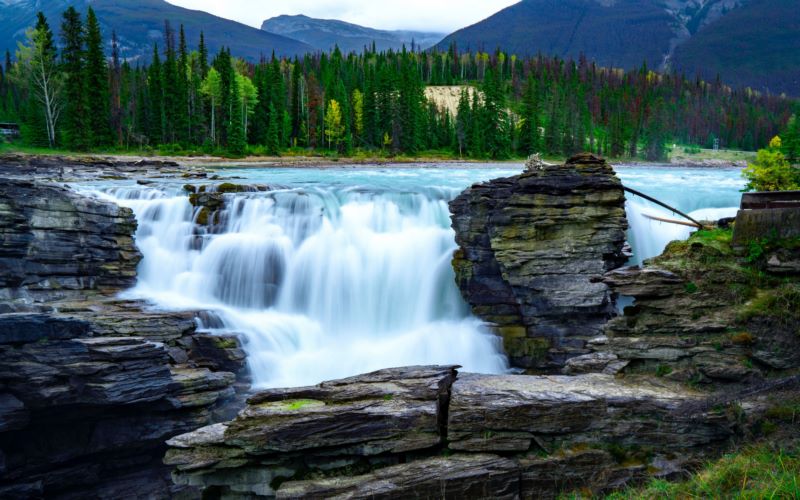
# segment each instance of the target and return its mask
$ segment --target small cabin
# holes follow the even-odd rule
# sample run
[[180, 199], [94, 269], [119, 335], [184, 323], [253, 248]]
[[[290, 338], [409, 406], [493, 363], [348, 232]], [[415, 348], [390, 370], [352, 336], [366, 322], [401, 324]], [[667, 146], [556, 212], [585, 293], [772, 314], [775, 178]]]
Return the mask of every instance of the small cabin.
[[4, 123], [0, 122], [0, 137], [10, 138], [14, 138], [19, 137], [20, 133], [20, 128], [19, 124], [15, 123]]

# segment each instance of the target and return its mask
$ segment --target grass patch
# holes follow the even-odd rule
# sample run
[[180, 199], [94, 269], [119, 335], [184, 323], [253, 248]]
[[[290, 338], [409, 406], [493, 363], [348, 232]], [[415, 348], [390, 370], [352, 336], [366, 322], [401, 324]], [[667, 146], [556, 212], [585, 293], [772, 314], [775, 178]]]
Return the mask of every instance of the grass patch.
[[785, 283], [775, 288], [761, 291], [739, 314], [738, 320], [743, 323], [760, 318], [771, 320], [782, 326], [790, 326], [800, 322], [800, 283]]
[[652, 498], [665, 499], [721, 499], [725, 498], [738, 499], [759, 499], [766, 498], [783, 499], [800, 498], [800, 449], [796, 442], [786, 447], [776, 448], [768, 444], [754, 445], [710, 463], [685, 482], [673, 483], [662, 480], [653, 480], [641, 488], [632, 488], [606, 497], [615, 500]]
[[263, 406], [267, 407], [271, 407], [281, 411], [295, 411], [310, 407], [320, 407], [326, 405], [323, 401], [307, 399], [299, 399], [295, 400], [289, 400], [278, 402], [265, 403]]

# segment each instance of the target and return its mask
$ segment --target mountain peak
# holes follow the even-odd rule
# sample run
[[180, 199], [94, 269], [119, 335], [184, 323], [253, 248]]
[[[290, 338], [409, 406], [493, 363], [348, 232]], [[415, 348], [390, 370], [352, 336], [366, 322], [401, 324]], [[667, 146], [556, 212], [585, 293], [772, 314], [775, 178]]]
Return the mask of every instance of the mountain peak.
[[262, 24], [262, 30], [302, 41], [321, 51], [329, 51], [336, 45], [345, 52], [360, 51], [374, 43], [378, 50], [399, 49], [404, 45], [411, 47], [412, 42], [422, 48], [427, 48], [437, 43], [443, 38], [445, 34], [415, 31], [395, 31], [375, 29], [340, 20], [314, 18], [302, 15], [281, 15], [265, 20]]

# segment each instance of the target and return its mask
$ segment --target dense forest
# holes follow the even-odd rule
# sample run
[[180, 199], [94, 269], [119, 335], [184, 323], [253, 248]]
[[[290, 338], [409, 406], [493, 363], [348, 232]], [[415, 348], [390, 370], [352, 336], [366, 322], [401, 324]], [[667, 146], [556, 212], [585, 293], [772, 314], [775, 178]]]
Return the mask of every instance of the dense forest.
[[[539, 152], [559, 157], [585, 149], [612, 157], [664, 158], [666, 144], [674, 143], [753, 150], [766, 145], [790, 119], [792, 102], [785, 98], [729, 88], [719, 81], [707, 82], [677, 74], [658, 74], [645, 67], [632, 71], [601, 68], [583, 58], [576, 61], [542, 57], [522, 59], [502, 53], [460, 53], [454, 45], [447, 51], [378, 51], [367, 47], [362, 54], [318, 53], [290, 60], [264, 56], [258, 64], [248, 63], [225, 49], [209, 55], [202, 34], [192, 50], [181, 25], [177, 30], [165, 22], [165, 47], [154, 46], [149, 64], [121, 60], [114, 34], [107, 48], [95, 14], [90, 8], [85, 19], [72, 7], [65, 12], [54, 30], [42, 14], [15, 55], [6, 52], [4, 67], [0, 68], [0, 120], [21, 122], [23, 143], [33, 146], [63, 147], [71, 150], [148, 149], [234, 154], [280, 154], [288, 150], [327, 150], [349, 155], [356, 150], [412, 155], [441, 150], [464, 157], [500, 159]], [[425, 99], [425, 88], [430, 85], [464, 85], [456, 113]]]

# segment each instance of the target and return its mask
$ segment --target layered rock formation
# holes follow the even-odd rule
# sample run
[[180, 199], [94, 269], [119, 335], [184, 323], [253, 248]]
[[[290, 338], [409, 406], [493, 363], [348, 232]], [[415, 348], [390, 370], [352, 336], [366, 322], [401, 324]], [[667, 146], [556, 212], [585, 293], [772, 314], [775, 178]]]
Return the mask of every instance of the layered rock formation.
[[167, 438], [226, 417], [222, 403], [233, 399], [237, 373], [242, 375], [245, 357], [235, 337], [217, 339], [195, 334], [195, 313], [166, 313], [147, 310], [144, 304], [115, 299], [114, 294], [133, 285], [140, 256], [131, 237], [137, 226], [131, 210], [80, 196], [58, 185], [4, 178], [0, 184], [0, 335], [0, 498], [101, 498], [118, 497], [169, 498], [174, 491], [167, 470], [161, 462]]
[[2, 235], [0, 246], [0, 297], [6, 300], [23, 299], [38, 301], [67, 297], [81, 290], [118, 290], [135, 284], [136, 268], [141, 256], [133, 241], [136, 222], [131, 210], [84, 198], [62, 187], [5, 178], [0, 187], [0, 228]]
[[514, 365], [526, 368], [549, 369], [562, 367], [568, 358], [587, 353], [586, 342], [601, 333], [605, 323], [615, 312], [614, 299], [607, 285], [600, 280], [605, 273], [624, 264], [627, 258], [623, 251], [626, 235], [625, 198], [621, 183], [608, 163], [592, 155], [581, 155], [570, 159], [565, 165], [539, 165], [518, 176], [478, 184], [467, 190], [451, 203], [453, 226], [460, 249], [456, 252], [453, 263], [459, 288], [475, 314], [495, 326], [497, 332], [503, 336], [506, 350]]
[[[564, 489], [586, 487], [597, 491], [620, 485], [660, 463], [668, 453], [679, 451], [682, 461], [723, 443], [733, 433], [724, 413], [689, 413], [678, 410], [683, 403], [699, 401], [699, 395], [685, 389], [622, 381], [600, 374], [572, 377], [459, 375], [454, 367], [415, 367], [386, 370], [310, 387], [264, 391], [249, 398], [247, 407], [231, 422], [207, 427], [172, 439], [165, 461], [175, 467], [174, 479], [178, 484], [201, 487], [206, 494], [225, 497], [404, 498], [552, 498]], [[646, 449], [649, 460], [635, 454], [636, 448]]]
[[646, 266], [621, 269], [606, 274], [604, 280], [615, 292], [635, 298], [634, 304], [624, 309], [624, 314], [610, 321], [603, 335], [591, 341], [590, 347], [599, 352], [571, 360], [569, 368], [573, 372], [580, 372], [580, 366], [591, 361], [613, 363], [615, 372], [623, 368], [629, 373], [647, 373], [690, 383], [745, 383], [758, 381], [768, 376], [779, 376], [800, 367], [800, 318], [796, 312], [800, 306], [800, 242], [796, 239], [756, 245], [749, 255], [737, 250], [733, 244], [731, 230], [719, 230], [695, 232], [687, 241], [672, 242], [662, 255], [646, 262]]

